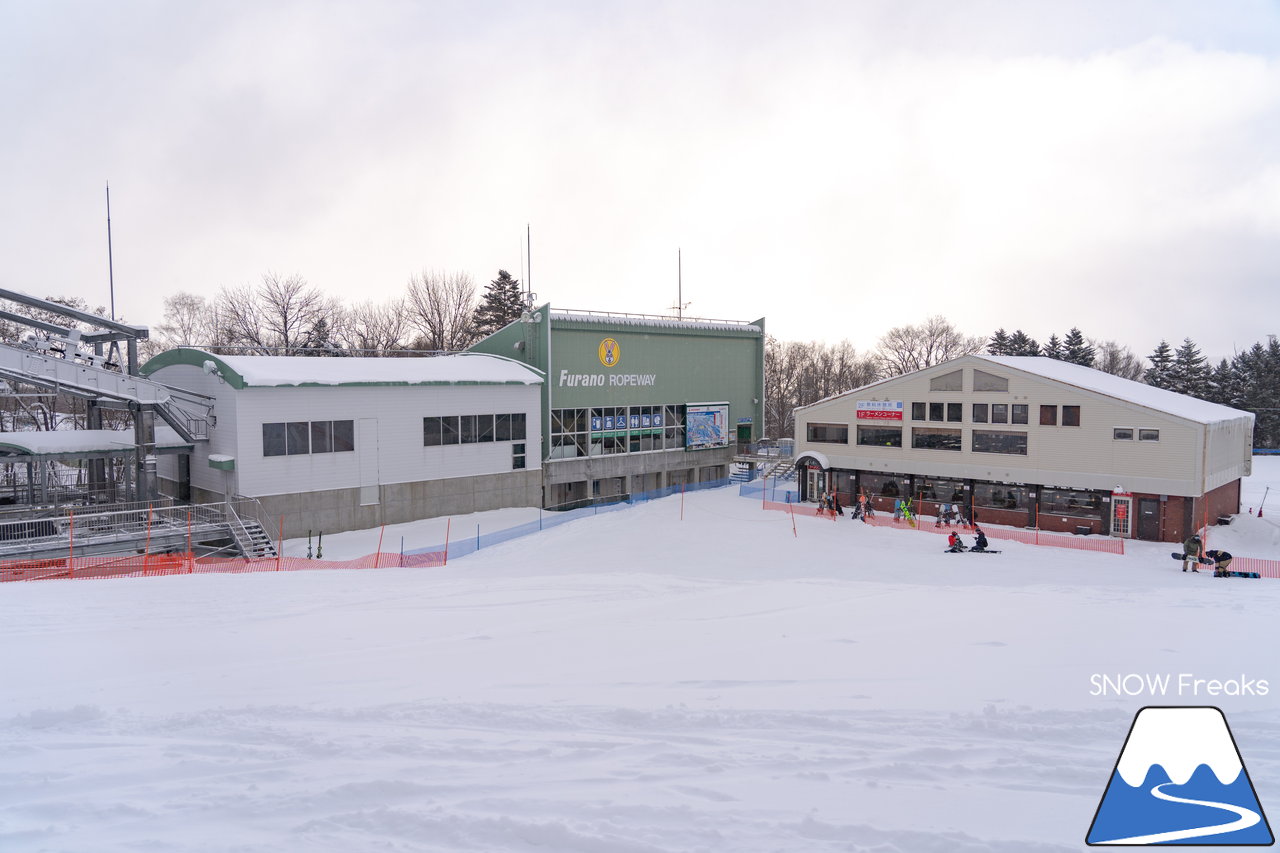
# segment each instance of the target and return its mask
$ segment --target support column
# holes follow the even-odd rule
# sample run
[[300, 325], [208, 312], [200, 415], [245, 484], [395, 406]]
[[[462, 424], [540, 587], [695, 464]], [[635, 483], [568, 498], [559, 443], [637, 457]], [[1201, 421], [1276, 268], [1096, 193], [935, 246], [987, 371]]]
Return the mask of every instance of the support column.
[[137, 485], [134, 499], [139, 501], [144, 500], [152, 500], [157, 497], [155, 441], [154, 422], [155, 418], [154, 411], [147, 409], [134, 410], [135, 446], [136, 444], [135, 481]]

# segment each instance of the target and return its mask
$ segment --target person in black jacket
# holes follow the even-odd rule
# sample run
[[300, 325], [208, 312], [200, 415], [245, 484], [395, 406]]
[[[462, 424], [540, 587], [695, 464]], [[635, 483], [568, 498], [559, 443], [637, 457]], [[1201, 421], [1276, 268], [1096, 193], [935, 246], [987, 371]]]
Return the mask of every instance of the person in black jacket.
[[976, 551], [986, 551], [988, 544], [988, 540], [981, 528], [975, 525], [976, 540], [973, 550]]
[[1232, 560], [1232, 555], [1228, 552], [1220, 550], [1209, 550], [1205, 552], [1205, 556], [1213, 561], [1215, 566], [1214, 577], [1230, 577], [1229, 566]]

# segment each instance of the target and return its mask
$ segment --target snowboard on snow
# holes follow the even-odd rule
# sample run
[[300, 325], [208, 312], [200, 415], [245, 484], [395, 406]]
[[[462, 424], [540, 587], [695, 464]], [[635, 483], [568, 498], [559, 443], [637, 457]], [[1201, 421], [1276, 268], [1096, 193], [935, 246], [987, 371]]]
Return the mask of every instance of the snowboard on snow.
[[987, 554], [997, 554], [1002, 552], [998, 549], [992, 549], [976, 550], [968, 548], [961, 551], [955, 551], [951, 549], [944, 549], [944, 553], [964, 553]]
[[[1228, 570], [1225, 576], [1234, 577], [1260, 579], [1260, 574], [1256, 572], [1233, 571]], [[1214, 565], [1214, 560], [1203, 556], [1195, 559], [1199, 564], [1206, 565]], [[1184, 560], [1186, 556], [1184, 553], [1174, 552], [1170, 556], [1176, 560]]]

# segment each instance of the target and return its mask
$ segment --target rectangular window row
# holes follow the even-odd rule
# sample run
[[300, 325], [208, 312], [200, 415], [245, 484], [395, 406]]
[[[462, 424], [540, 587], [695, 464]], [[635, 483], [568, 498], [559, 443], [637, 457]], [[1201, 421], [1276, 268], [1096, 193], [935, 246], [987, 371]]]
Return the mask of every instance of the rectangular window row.
[[[1137, 438], [1140, 441], [1159, 441], [1159, 429], [1140, 428], [1136, 430]], [[1131, 428], [1113, 428], [1113, 440], [1133, 440], [1135, 436], [1135, 429]]]
[[317, 453], [346, 452], [354, 450], [354, 420], [293, 422], [263, 424], [263, 456], [299, 455]]
[[[980, 453], [996, 453], [1027, 456], [1027, 433], [1016, 431], [972, 430], [970, 450]], [[912, 448], [962, 451], [962, 432], [956, 429], [912, 427]], [[857, 445], [868, 446], [902, 447], [902, 429], [898, 427], [866, 426], [858, 425], [857, 430]]]
[[683, 405], [645, 405], [551, 410], [550, 458], [558, 459], [664, 450], [684, 449], [686, 444], [685, 409]]
[[[1025, 425], [1029, 423], [1029, 404], [989, 403], [972, 403], [971, 408], [971, 422], [977, 424], [1002, 424]], [[963, 403], [912, 402], [912, 421], [949, 422], [962, 422]], [[1041, 405], [1039, 424], [1043, 426], [1057, 426], [1061, 408], [1061, 426], [1081, 426], [1081, 407], [1077, 405]]]
[[424, 446], [436, 446], [505, 441], [523, 441], [526, 437], [526, 413], [501, 414], [437, 416], [425, 417], [423, 421]]
[[807, 428], [807, 440], [811, 442], [848, 444], [848, 424], [808, 423]]

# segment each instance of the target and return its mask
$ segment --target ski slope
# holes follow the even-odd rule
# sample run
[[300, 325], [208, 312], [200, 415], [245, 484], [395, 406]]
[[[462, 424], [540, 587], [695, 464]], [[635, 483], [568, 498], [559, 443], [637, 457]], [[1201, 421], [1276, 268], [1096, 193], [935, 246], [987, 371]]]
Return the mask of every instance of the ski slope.
[[[1264, 808], [1280, 800], [1280, 668], [1275, 664], [1280, 583], [1183, 574], [1164, 543], [1132, 543], [1123, 557], [1002, 543], [1000, 556], [946, 555], [942, 537], [805, 517], [766, 512], [727, 489], [685, 496], [668, 498], [488, 548], [438, 569], [394, 569], [6, 584], [0, 597], [0, 851], [617, 851], [859, 851], [932, 853], [1079, 851], [1136, 709], [1148, 704], [1216, 704], [1225, 711]], [[1090, 687], [1096, 673], [1193, 674], [1199, 679], [1267, 679], [1276, 687], [1266, 696], [1097, 696]], [[1212, 530], [1211, 546], [1280, 559], [1280, 528], [1265, 514]], [[436, 542], [436, 521], [325, 538], [327, 559], [371, 552], [379, 535], [410, 547]], [[1246, 508], [1280, 477], [1280, 460], [1258, 459], [1245, 493]], [[534, 509], [450, 522], [453, 530], [526, 521]]]

